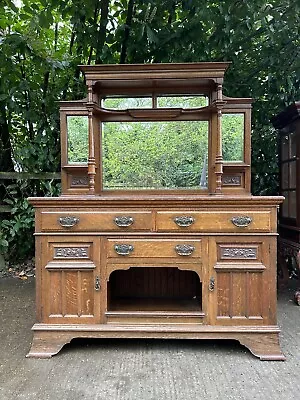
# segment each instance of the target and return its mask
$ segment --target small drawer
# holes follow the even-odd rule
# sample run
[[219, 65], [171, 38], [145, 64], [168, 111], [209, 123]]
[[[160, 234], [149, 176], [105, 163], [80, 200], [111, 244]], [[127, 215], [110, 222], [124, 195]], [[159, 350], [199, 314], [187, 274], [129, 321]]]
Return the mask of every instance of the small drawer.
[[108, 239], [108, 246], [107, 250], [108, 258], [151, 258], [178, 258], [185, 259], [201, 257], [201, 241], [199, 240], [163, 239], [126, 239], [122, 238], [117, 240], [113, 239]]
[[79, 231], [95, 231], [99, 232], [108, 231], [143, 231], [152, 229], [152, 212], [135, 212], [124, 210], [125, 211], [105, 212], [80, 211], [76, 210], [77, 211], [57, 212], [46, 211], [41, 213], [41, 231], [62, 231], [66, 232]]
[[180, 211], [164, 212], [157, 212], [156, 226], [158, 232], [162, 231], [199, 232], [267, 232], [271, 231], [271, 211], [255, 211], [239, 210], [230, 212], [226, 211], [201, 211], [197, 212], [193, 211]]

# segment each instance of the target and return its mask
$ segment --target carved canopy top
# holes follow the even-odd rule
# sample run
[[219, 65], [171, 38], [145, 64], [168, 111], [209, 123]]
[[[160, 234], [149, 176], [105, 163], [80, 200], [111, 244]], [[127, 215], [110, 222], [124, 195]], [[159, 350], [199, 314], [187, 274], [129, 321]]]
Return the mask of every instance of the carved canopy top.
[[218, 83], [222, 83], [225, 72], [231, 62], [201, 62], [199, 63], [186, 63], [132, 64], [86, 65], [81, 65], [80, 68], [84, 73], [88, 85], [90, 85], [96, 88], [101, 86], [101, 92], [113, 89], [116, 87], [120, 88], [133, 87], [133, 80], [137, 86], [146, 88], [151, 87], [180, 87], [181, 91], [183, 87], [198, 85], [204, 86], [210, 86], [213, 82]]

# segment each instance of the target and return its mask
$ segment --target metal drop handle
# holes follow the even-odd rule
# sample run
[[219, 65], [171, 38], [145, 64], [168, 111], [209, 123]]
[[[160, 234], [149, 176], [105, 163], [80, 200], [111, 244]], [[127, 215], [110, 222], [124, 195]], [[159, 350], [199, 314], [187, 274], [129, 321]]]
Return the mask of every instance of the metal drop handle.
[[118, 244], [114, 245], [115, 252], [119, 255], [124, 256], [128, 256], [134, 250], [134, 246], [133, 245], [123, 244]]
[[215, 287], [215, 278], [213, 277], [211, 277], [209, 281], [209, 291], [212, 291], [210, 292], [214, 291]]
[[134, 223], [134, 219], [130, 216], [116, 216], [114, 219], [115, 224], [119, 227], [126, 227], [130, 226]]
[[237, 227], [241, 228], [249, 226], [252, 222], [252, 217], [246, 216], [235, 216], [231, 218], [231, 222]]
[[101, 286], [100, 285], [100, 280], [99, 276], [96, 276], [95, 283], [95, 290], [98, 291], [99, 291]]
[[194, 217], [190, 216], [178, 216], [174, 218], [174, 221], [178, 226], [183, 227], [188, 227], [192, 225], [195, 221]]
[[176, 245], [175, 247], [175, 251], [176, 251], [178, 255], [183, 256], [190, 256], [193, 252], [195, 249], [195, 247], [191, 245], [185, 244], [181, 245]]
[[67, 216], [65, 217], [60, 217], [58, 220], [59, 223], [62, 227], [67, 228], [71, 228], [79, 223], [80, 219], [78, 217], [72, 216]]

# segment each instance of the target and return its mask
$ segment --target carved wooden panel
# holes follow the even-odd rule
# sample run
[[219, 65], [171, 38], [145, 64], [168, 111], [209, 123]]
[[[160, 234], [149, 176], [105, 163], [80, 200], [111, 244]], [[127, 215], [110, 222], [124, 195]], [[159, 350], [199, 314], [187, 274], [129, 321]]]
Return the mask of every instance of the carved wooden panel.
[[79, 188], [84, 187], [84, 188], [88, 187], [88, 176], [72, 176], [71, 179], [71, 188]]
[[241, 175], [223, 175], [222, 180], [223, 187], [224, 186], [241, 186]]
[[89, 256], [90, 246], [54, 246], [54, 250], [53, 259], [87, 259], [91, 256]]
[[258, 246], [256, 245], [252, 246], [246, 245], [238, 246], [240, 245], [221, 245], [219, 246], [220, 254], [220, 260], [257, 260], [258, 258]]

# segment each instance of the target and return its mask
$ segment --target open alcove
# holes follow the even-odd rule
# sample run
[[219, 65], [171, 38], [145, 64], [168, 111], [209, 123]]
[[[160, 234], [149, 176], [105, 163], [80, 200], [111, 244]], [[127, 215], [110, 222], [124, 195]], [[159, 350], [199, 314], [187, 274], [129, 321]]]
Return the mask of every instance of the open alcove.
[[160, 266], [153, 267], [135, 266], [125, 270], [116, 270], [112, 272], [109, 278], [107, 290], [108, 296], [107, 311], [132, 312], [140, 312], [144, 311], [155, 312], [202, 312], [202, 284], [197, 273], [189, 270], [182, 270], [175, 266], [168, 267]]

